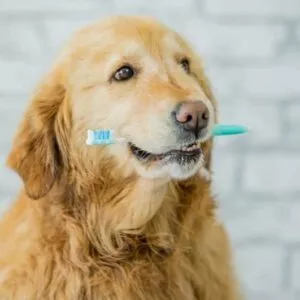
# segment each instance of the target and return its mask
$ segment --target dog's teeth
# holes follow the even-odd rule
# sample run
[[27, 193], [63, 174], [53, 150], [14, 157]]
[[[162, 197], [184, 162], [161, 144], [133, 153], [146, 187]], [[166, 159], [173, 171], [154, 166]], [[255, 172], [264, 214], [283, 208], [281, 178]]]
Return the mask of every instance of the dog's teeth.
[[190, 145], [187, 145], [179, 147], [178, 150], [182, 151], [189, 152], [193, 151], [199, 148], [200, 148], [200, 143], [197, 142], [196, 144], [196, 142]]

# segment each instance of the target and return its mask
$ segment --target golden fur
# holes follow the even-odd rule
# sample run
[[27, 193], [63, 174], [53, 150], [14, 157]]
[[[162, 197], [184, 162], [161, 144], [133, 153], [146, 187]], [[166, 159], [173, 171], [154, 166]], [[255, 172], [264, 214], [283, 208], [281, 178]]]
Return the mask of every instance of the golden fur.
[[[172, 178], [180, 171], [166, 169], [153, 171], [153, 166], [141, 167], [123, 144], [103, 147], [90, 147], [85, 145], [86, 130], [90, 128], [113, 128], [121, 134], [130, 137], [133, 142], [150, 151], [159, 151], [174, 143], [169, 126], [164, 120], [167, 112], [180, 101], [188, 99], [202, 99], [214, 113], [216, 104], [199, 59], [192, 49], [177, 33], [149, 18], [143, 17], [113, 17], [87, 27], [76, 33], [69, 42], [49, 73], [40, 84], [26, 113], [8, 158], [8, 165], [20, 175], [24, 182], [24, 188], [13, 206], [0, 223], [0, 300], [44, 300], [48, 299], [69, 300], [83, 299], [96, 300], [236, 300], [240, 297], [231, 261], [231, 253], [226, 232], [215, 216], [216, 205], [211, 193], [211, 179], [203, 174], [210, 174], [212, 140], [208, 138], [201, 143], [205, 159], [197, 172], [179, 180]], [[108, 79], [112, 71], [128, 60], [142, 68], [141, 78], [123, 84], [113, 83]], [[175, 61], [182, 55], [188, 55], [191, 59], [192, 76], [183, 73]]]

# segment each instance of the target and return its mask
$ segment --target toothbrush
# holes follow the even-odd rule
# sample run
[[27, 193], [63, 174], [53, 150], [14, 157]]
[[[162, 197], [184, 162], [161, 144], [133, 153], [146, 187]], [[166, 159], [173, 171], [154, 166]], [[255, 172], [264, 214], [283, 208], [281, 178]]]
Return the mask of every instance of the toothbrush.
[[127, 140], [125, 138], [117, 137], [115, 134], [114, 130], [110, 129], [106, 129], [92, 130], [89, 129], [87, 132], [87, 137], [86, 144], [89, 145], [106, 145], [120, 143], [124, 142]]
[[232, 125], [218, 124], [213, 125], [212, 134], [213, 136], [232, 135], [243, 134], [248, 132], [248, 131], [247, 127], [240, 125]]
[[[100, 129], [98, 130], [88, 130], [86, 144], [89, 145], [106, 145], [120, 143], [124, 142], [127, 140], [125, 138], [119, 137], [116, 136], [114, 131], [110, 129]], [[237, 125], [232, 125], [216, 124], [213, 128], [211, 134], [213, 136], [232, 135], [243, 134], [247, 132], [248, 132], [248, 130], [245, 126]]]

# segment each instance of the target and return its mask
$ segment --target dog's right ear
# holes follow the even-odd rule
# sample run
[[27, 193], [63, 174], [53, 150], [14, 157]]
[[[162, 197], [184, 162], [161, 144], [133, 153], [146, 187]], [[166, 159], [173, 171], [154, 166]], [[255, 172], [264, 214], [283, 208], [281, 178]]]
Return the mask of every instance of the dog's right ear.
[[58, 68], [56, 68], [48, 74], [39, 86], [26, 112], [22, 123], [14, 141], [12, 149], [8, 157], [7, 162], [8, 166], [17, 172], [24, 182], [26, 192], [30, 198], [37, 199], [43, 197], [48, 193], [60, 176], [63, 168], [66, 167], [68, 160], [68, 131], [70, 127], [70, 118], [67, 104], [65, 100], [65, 88], [62, 79], [62, 71]]

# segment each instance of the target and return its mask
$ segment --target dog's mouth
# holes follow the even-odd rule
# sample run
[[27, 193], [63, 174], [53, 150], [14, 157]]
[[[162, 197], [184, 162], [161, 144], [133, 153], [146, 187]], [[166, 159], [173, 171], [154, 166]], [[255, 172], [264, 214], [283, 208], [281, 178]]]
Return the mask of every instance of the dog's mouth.
[[131, 152], [139, 161], [146, 162], [153, 162], [164, 161], [168, 162], [173, 161], [177, 162], [181, 164], [188, 163], [193, 161], [195, 162], [201, 157], [202, 151], [199, 143], [194, 142], [188, 145], [184, 146], [177, 149], [170, 150], [166, 152], [157, 154], [148, 152], [142, 149], [131, 143], [129, 143], [129, 148]]

